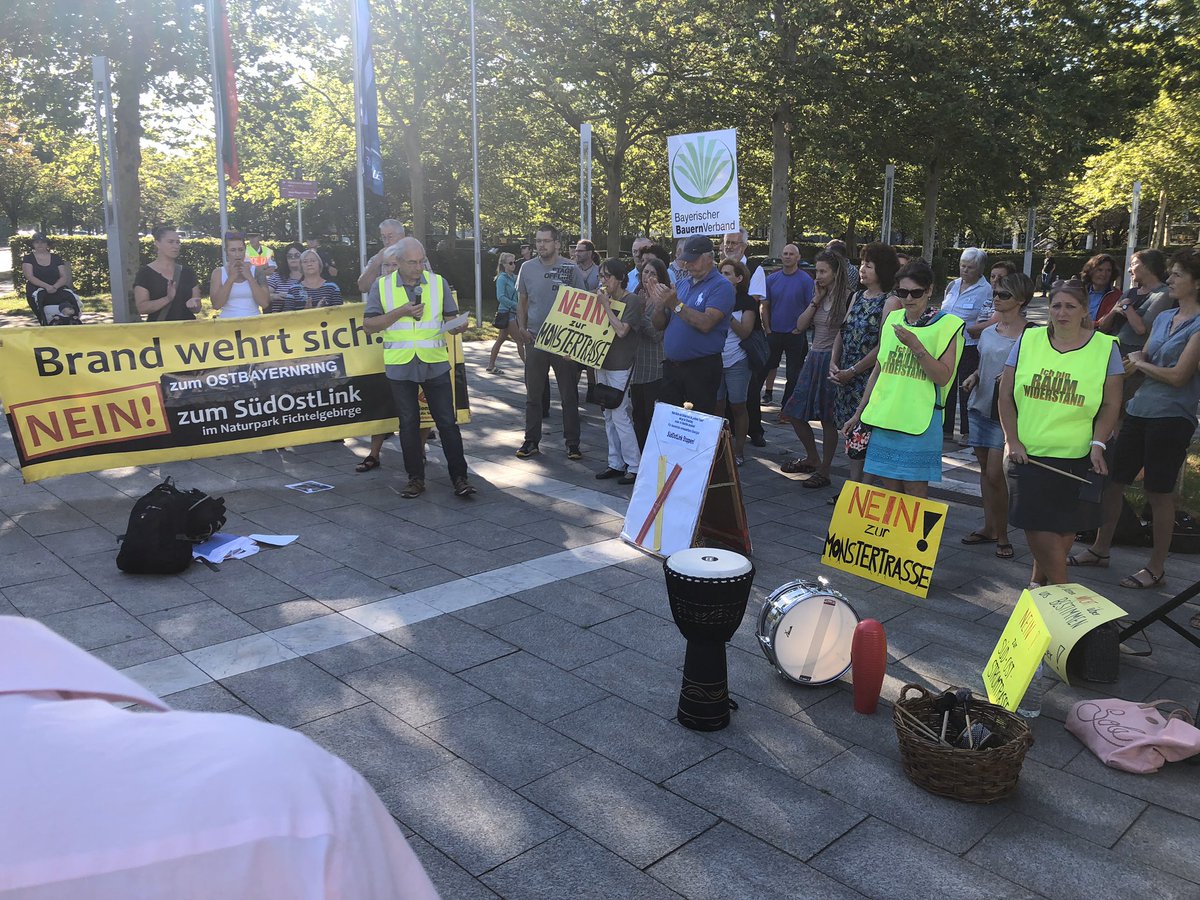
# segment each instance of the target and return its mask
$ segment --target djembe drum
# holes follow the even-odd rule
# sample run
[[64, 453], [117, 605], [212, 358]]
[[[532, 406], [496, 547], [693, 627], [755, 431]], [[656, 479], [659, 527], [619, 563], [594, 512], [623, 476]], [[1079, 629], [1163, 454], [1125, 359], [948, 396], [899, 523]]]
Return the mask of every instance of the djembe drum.
[[667, 590], [674, 621], [687, 642], [682, 683], [676, 717], [681, 725], [695, 730], [712, 731], [723, 729], [729, 724], [731, 707], [737, 707], [729, 697], [725, 643], [731, 639], [743, 619], [756, 570], [747, 558], [733, 551], [711, 548], [693, 548], [674, 553], [663, 563]]

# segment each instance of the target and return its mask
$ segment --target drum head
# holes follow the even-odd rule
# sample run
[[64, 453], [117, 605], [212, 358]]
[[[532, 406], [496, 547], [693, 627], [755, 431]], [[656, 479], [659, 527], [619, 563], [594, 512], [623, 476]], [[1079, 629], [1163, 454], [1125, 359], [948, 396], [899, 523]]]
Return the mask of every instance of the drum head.
[[666, 561], [666, 567], [680, 575], [700, 579], [723, 579], [734, 578], [748, 574], [753, 568], [751, 563], [745, 556], [729, 550], [718, 548], [690, 548], [673, 553]]
[[837, 680], [850, 668], [853, 633], [860, 619], [850, 605], [839, 597], [827, 593], [815, 592], [801, 598], [789, 608], [775, 626], [772, 647], [776, 666], [788, 678], [803, 684], [823, 684]]

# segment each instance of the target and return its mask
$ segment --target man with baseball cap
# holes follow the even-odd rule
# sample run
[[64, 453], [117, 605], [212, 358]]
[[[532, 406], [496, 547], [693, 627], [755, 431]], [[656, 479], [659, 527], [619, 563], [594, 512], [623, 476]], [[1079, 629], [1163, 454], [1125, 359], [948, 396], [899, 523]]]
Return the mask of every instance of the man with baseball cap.
[[715, 413], [719, 387], [723, 376], [722, 353], [735, 300], [734, 287], [715, 267], [714, 246], [709, 237], [697, 236], [688, 239], [679, 258], [688, 276], [672, 288], [658, 284], [651, 292], [649, 305], [655, 327], [664, 331], [663, 385], [659, 397], [661, 401], [680, 406], [689, 401], [695, 410], [710, 414]]

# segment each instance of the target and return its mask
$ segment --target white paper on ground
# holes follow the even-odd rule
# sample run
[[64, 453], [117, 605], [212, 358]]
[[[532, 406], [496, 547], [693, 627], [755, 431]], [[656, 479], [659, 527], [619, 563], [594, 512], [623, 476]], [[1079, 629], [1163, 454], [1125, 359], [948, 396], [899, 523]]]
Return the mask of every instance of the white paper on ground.
[[333, 489], [334, 486], [315, 481], [306, 481], [285, 485], [286, 488], [309, 494]]
[[265, 544], [278, 547], [287, 546], [298, 539], [298, 535], [280, 535], [252, 534], [248, 537], [261, 544]]
[[260, 548], [251, 538], [218, 532], [206, 541], [193, 547], [193, 558], [199, 558], [214, 563], [220, 563], [227, 559], [243, 558], [258, 553]]

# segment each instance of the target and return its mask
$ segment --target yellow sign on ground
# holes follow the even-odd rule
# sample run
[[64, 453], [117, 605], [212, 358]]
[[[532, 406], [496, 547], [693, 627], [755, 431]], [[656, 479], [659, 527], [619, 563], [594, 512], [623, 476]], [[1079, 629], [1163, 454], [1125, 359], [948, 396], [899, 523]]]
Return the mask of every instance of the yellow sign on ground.
[[[398, 426], [379, 339], [362, 331], [362, 306], [351, 305], [227, 320], [141, 323], [50, 328], [0, 329], [0, 391], [25, 481], [108, 468], [246, 452], [394, 431]], [[465, 378], [455, 390], [465, 398]]]
[[825, 542], [822, 563], [923, 598], [927, 596], [948, 510], [945, 503], [846, 481], [838, 498]]
[[989, 701], [1015, 712], [1051, 642], [1051, 635], [1029, 592], [1025, 591], [1018, 602], [983, 672], [983, 680]]
[[1049, 631], [1051, 638], [1045, 661], [1065, 683], [1069, 683], [1067, 675], [1067, 661], [1075, 645], [1085, 634], [1104, 623], [1118, 619], [1127, 614], [1122, 608], [1082, 584], [1051, 585], [1029, 590], [1030, 594]]
[[[614, 339], [614, 330], [608, 320], [606, 312], [597, 294], [562, 285], [557, 290], [554, 304], [535, 337], [534, 347], [568, 358], [585, 366], [598, 368], [602, 365]], [[610, 300], [614, 315], [620, 318], [626, 308], [623, 301]]]

